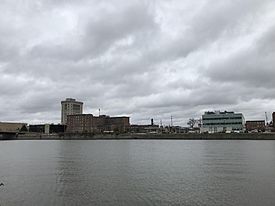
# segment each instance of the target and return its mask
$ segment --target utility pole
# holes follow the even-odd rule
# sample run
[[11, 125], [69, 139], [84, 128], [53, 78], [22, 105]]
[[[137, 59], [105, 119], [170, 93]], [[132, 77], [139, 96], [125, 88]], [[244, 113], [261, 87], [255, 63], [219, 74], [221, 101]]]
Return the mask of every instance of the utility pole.
[[171, 127], [173, 127], [173, 116], [171, 114]]

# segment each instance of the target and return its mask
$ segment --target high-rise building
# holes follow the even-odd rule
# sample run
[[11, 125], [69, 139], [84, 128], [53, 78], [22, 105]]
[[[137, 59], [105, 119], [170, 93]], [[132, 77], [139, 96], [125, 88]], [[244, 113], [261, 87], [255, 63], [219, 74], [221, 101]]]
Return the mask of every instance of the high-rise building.
[[67, 116], [69, 115], [82, 114], [83, 112], [83, 102], [76, 101], [76, 99], [70, 98], [66, 98], [66, 100], [65, 101], [61, 101], [61, 124], [66, 125], [67, 123]]

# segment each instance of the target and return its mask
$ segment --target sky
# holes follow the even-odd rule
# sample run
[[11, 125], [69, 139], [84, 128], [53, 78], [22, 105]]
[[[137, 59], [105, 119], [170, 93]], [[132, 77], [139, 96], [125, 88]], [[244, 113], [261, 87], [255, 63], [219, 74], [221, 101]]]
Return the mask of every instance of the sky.
[[185, 126], [189, 118], [200, 118], [205, 111], [222, 110], [242, 112], [247, 120], [265, 119], [265, 111], [270, 119], [275, 106], [275, 0], [127, 0], [1, 0], [0, 9], [0, 121], [9, 121], [33, 123], [59, 123], [61, 116], [61, 100], [70, 97], [84, 102], [84, 112], [98, 115], [99, 107], [102, 113], [113, 116], [126, 115], [131, 117], [131, 123], [136, 124], [150, 123], [151, 117], [158, 123], [169, 124], [172, 115], [174, 125]]

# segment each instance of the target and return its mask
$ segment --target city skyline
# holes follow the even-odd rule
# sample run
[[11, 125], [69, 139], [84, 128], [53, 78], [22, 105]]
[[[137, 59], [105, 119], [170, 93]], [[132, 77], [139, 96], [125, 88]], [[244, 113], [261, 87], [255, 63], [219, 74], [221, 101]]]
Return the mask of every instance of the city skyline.
[[[222, 111], [218, 110], [213, 110], [211, 111], [205, 111], [198, 117], [188, 117], [190, 118], [184, 117], [187, 119], [186, 125], [181, 125], [176, 122], [178, 121], [174, 121], [173, 116], [171, 115], [169, 120], [165, 119], [154, 119], [152, 116], [150, 119], [146, 118], [143, 122], [131, 122], [129, 121], [130, 124], [135, 125], [139, 123], [147, 125], [153, 124], [153, 125], [164, 126], [183, 126], [183, 127], [188, 125], [190, 128], [194, 127], [189, 124], [191, 120], [197, 122], [195, 123], [194, 124], [200, 127], [198, 124], [198, 121], [202, 121], [204, 115], [209, 113], [211, 114], [226, 113], [233, 114], [242, 115], [244, 119], [242, 120], [247, 121], [251, 121], [249, 122], [258, 121], [265, 122], [265, 124], [273, 123], [275, 112], [273, 112], [270, 116], [266, 111], [265, 114], [265, 119], [245, 119], [245, 116], [243, 116], [242, 112], [226, 111], [227, 110]], [[109, 117], [108, 114], [104, 113], [102, 115], [100, 107], [98, 110], [98, 114], [93, 113], [88, 113], [83, 110], [84, 104], [85, 106], [84, 102], [82, 102], [70, 97], [63, 100], [61, 100], [61, 117], [59, 121], [57, 122], [49, 121], [47, 122], [43, 121], [37, 122], [30, 120], [29, 122], [25, 122], [25, 124], [38, 124], [36, 123], [45, 124], [51, 124], [66, 125], [67, 117], [67, 115], [91, 115], [95, 117]], [[114, 118], [120, 118], [121, 116], [122, 115], [114, 115]], [[128, 115], [129, 120], [131, 119], [130, 115], [129, 117]], [[17, 122], [15, 121], [11, 121], [11, 123], [13, 122]], [[6, 122], [4, 121], [0, 121], [1, 122]], [[181, 119], [184, 118], [182, 116]], [[150, 120], [150, 124], [149, 123]]]
[[157, 121], [162, 120], [164, 124], [168, 125], [172, 114], [175, 125], [186, 125], [189, 118], [200, 118], [204, 111], [223, 110], [242, 112], [247, 120], [264, 119], [266, 111], [270, 120], [275, 107], [275, 45], [274, 0], [245, 0], [238, 2], [224, 0], [214, 3], [210, 0], [186, 1], [134, 1], [126, 2], [121, 0], [109, 1], [84, 0], [78, 1], [18, 1], [10, 0], [1, 2], [0, 14], [0, 121], [15, 121], [35, 123], [42, 122], [60, 123], [60, 101], [68, 97], [76, 98], [84, 103], [84, 112], [97, 115], [99, 107], [102, 114], [131, 116], [131, 123], [148, 123], [152, 117]]

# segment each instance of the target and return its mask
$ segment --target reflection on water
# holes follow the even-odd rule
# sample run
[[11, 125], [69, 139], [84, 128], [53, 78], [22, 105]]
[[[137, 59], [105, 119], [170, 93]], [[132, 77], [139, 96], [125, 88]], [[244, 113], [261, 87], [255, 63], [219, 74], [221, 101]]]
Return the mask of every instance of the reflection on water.
[[0, 188], [0, 205], [116, 205], [256, 205], [275, 205], [275, 163], [275, 141], [217, 141], [137, 140], [113, 141], [10, 141], [0, 142], [0, 181], [6, 185]]

